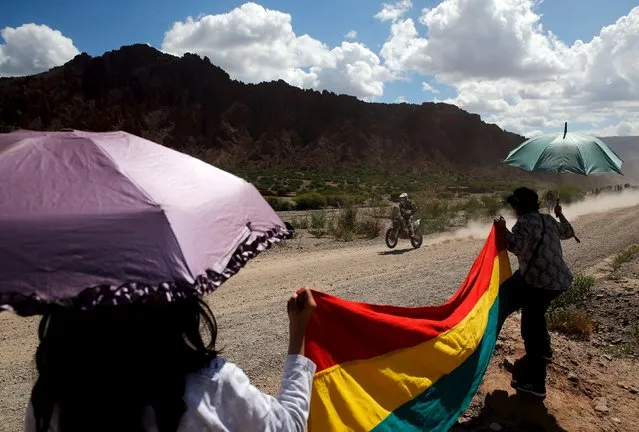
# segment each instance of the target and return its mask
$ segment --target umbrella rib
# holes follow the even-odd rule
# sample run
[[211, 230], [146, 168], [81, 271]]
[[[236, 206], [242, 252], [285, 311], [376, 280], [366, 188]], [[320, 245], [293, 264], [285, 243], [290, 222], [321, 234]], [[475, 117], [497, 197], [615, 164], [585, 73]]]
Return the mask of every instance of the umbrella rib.
[[[180, 254], [180, 260], [182, 261], [183, 265], [188, 271], [190, 277], [195, 280], [196, 276], [190, 267], [183, 249], [179, 242], [168, 217], [164, 209], [152, 199], [150, 194], [136, 181], [129, 175], [125, 171], [121, 169], [116, 160], [98, 143], [94, 139], [89, 138], [90, 142], [99, 149], [99, 150], [113, 165], [114, 169], [124, 177], [128, 181], [141, 191], [141, 192], [151, 205], [159, 209], [167, 224], [173, 240], [175, 243]], [[129, 137], [127, 136], [127, 142], [129, 141]]]

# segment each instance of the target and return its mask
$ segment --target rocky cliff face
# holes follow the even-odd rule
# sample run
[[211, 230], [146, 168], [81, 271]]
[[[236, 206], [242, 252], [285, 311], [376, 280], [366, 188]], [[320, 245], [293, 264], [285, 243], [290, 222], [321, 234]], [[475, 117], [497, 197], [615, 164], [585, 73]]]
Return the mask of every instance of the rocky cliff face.
[[144, 44], [124, 47], [95, 58], [83, 53], [63, 66], [36, 76], [0, 79], [0, 127], [5, 130], [16, 128], [47, 130], [70, 128], [95, 131], [124, 130], [219, 164], [229, 165], [250, 163], [255, 166], [302, 166], [324, 169], [391, 166], [405, 169], [494, 168], [523, 138], [481, 121], [480, 117], [447, 104], [426, 103], [421, 105], [365, 103], [353, 97], [300, 89], [290, 86], [282, 81], [250, 85], [231, 80], [227, 74], [207, 59], [188, 54], [180, 58], [164, 54]]

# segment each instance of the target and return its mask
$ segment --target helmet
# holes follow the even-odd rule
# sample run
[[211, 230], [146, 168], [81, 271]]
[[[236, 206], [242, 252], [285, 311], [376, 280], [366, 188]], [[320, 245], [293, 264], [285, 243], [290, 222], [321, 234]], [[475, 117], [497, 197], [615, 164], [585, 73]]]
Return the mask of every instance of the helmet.
[[402, 200], [407, 200], [408, 198], [408, 197], [407, 193], [403, 193], [399, 195], [399, 200], [404, 201]]

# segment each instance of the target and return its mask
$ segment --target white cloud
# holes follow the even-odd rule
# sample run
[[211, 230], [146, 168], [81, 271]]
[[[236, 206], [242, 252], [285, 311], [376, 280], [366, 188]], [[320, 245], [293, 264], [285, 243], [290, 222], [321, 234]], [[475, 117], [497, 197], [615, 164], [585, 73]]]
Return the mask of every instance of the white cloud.
[[369, 99], [383, 95], [384, 87], [384, 82], [394, 79], [392, 75], [382, 64], [378, 56], [360, 43], [342, 42], [341, 46], [335, 48], [330, 51], [331, 67], [314, 66], [309, 70], [317, 79], [317, 88], [328, 89], [337, 93], [355, 95], [364, 99]]
[[200, 16], [196, 19], [188, 18], [182, 22], [177, 22], [166, 32], [162, 46], [163, 51], [178, 55], [190, 52], [205, 56], [228, 72], [233, 78], [247, 82], [258, 82], [282, 79], [293, 85], [304, 88], [325, 89], [336, 92], [343, 92], [365, 99], [372, 99], [383, 94], [384, 82], [392, 79], [392, 74], [382, 65], [378, 56], [361, 43], [344, 42], [333, 49], [306, 34], [299, 36], [293, 31], [291, 15], [283, 12], [267, 9], [255, 3], [247, 3], [225, 14]]
[[66, 37], [59, 31], [52, 29], [45, 25], [25, 24], [16, 28], [6, 27], [0, 31], [0, 35], [5, 44], [0, 44], [0, 76], [20, 76], [36, 74], [61, 65], [75, 57], [79, 52], [70, 38]]
[[569, 46], [542, 27], [536, 7], [539, 2], [534, 0], [444, 0], [434, 8], [423, 10], [420, 20], [426, 27], [428, 37], [420, 35], [412, 19], [395, 19], [391, 25], [390, 34], [380, 53], [387, 67], [397, 75], [415, 72], [425, 75], [434, 75], [439, 82], [457, 88], [457, 97], [445, 101], [482, 115], [485, 120], [497, 123], [508, 130], [527, 134], [561, 127], [563, 122], [592, 124], [593, 128], [611, 124], [617, 119], [616, 134], [636, 133], [638, 125], [635, 113], [639, 111], [639, 6], [604, 29], [589, 42], [577, 41]]
[[418, 64], [417, 60], [421, 58], [428, 45], [428, 40], [418, 37], [418, 32], [411, 18], [404, 20], [399, 20], [392, 23], [390, 37], [382, 47], [380, 53], [387, 67], [396, 74], [400, 76], [406, 72], [412, 70], [419, 70]]
[[537, 136], [543, 135], [543, 131], [539, 130], [529, 130], [531, 131], [524, 132], [522, 135], [528, 138], [531, 138]]
[[356, 39], [358, 34], [357, 31], [353, 30], [350, 30], [344, 37], [348, 39]]
[[411, 0], [398, 0], [394, 3], [383, 3], [382, 8], [374, 17], [381, 21], [393, 21], [398, 19], [405, 15], [413, 6]]
[[408, 100], [403, 96], [401, 95], [396, 98], [395, 103], [408, 103]]
[[439, 90], [438, 90], [430, 85], [430, 84], [426, 82], [422, 82], [421, 87], [422, 85], [422, 89], [424, 92], [438, 94], [439, 92]]
[[444, 0], [436, 8], [423, 10], [420, 20], [428, 29], [428, 39], [417, 37], [412, 19], [394, 22], [388, 44], [394, 44], [394, 36], [405, 39], [408, 35], [410, 44], [419, 46], [418, 50], [412, 50], [400, 67], [408, 67], [425, 74], [437, 74], [452, 82], [472, 78], [496, 79], [505, 76], [518, 76], [533, 77], [540, 74], [561, 73], [567, 67], [559, 56], [564, 45], [553, 36], [542, 33], [539, 23], [540, 17], [533, 11], [533, 0]]
[[602, 137], [613, 136], [639, 136], [639, 116], [634, 116], [634, 117], [626, 119], [604, 127], [590, 129], [582, 131], [591, 135]]

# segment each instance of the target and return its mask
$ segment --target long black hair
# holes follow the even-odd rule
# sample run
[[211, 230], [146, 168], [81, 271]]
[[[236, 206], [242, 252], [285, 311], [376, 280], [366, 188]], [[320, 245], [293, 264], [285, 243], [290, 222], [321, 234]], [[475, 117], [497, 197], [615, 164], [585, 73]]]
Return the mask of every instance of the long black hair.
[[39, 328], [40, 343], [36, 353], [36, 365], [39, 376], [33, 389], [31, 397], [38, 432], [47, 432], [55, 407], [59, 414], [58, 429], [62, 432], [96, 431], [142, 432], [144, 411], [152, 407], [160, 432], [175, 432], [186, 409], [183, 399], [186, 375], [207, 365], [217, 354], [215, 347], [217, 328], [215, 319], [210, 309], [202, 300], [194, 298], [169, 303], [129, 305], [85, 311], [74, 311], [60, 308], [42, 317]]

